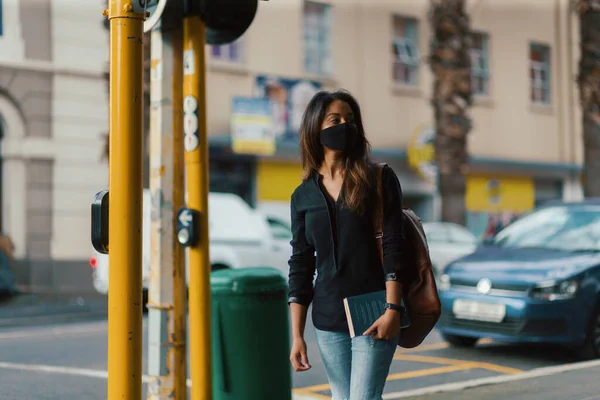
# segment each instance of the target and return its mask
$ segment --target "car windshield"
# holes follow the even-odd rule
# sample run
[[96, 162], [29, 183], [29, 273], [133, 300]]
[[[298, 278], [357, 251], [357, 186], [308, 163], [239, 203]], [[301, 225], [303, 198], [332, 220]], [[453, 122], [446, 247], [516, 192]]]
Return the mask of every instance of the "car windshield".
[[501, 231], [487, 242], [491, 245], [508, 248], [538, 248], [562, 251], [589, 251], [600, 252], [600, 206], [592, 205], [573, 205], [569, 206], [553, 206], [536, 211], [516, 221]]

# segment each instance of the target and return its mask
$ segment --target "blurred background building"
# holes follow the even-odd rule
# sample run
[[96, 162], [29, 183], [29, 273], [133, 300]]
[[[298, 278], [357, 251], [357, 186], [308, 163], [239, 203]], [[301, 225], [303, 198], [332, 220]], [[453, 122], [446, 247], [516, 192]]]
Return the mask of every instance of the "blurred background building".
[[[427, 15], [429, 3], [425, 1], [399, 0], [395, 2], [370, 0], [352, 1], [339, 0], [330, 2], [278, 1], [260, 9], [258, 21], [240, 41], [228, 46], [210, 49], [211, 59], [209, 77], [209, 129], [211, 133], [213, 190], [234, 190], [260, 207], [278, 208], [285, 215], [290, 194], [298, 183], [301, 171], [297, 155], [298, 121], [312, 90], [346, 88], [357, 96], [362, 106], [368, 134], [376, 160], [389, 163], [398, 174], [404, 191], [405, 205], [414, 209], [426, 221], [437, 217], [436, 193], [432, 172], [432, 140], [435, 129], [431, 105], [433, 79], [427, 60], [431, 33]], [[505, 1], [474, 0], [469, 2], [468, 12], [475, 35], [472, 56], [474, 103], [471, 113], [474, 127], [469, 140], [473, 168], [467, 184], [468, 226], [478, 234], [482, 232], [491, 212], [506, 217], [529, 210], [537, 203], [551, 199], [580, 197], [581, 135], [575, 80], [577, 63], [577, 18], [569, 10], [567, 0]], [[289, 131], [278, 138], [275, 154], [252, 157], [231, 155], [232, 97], [257, 95], [285, 101], [281, 110]]]
[[0, 113], [2, 169], [1, 230], [11, 236], [15, 245], [17, 279], [23, 286], [52, 290], [59, 286], [66, 291], [79, 291], [82, 282], [90, 282], [87, 263], [90, 253], [90, 206], [92, 197], [98, 190], [107, 187], [107, 164], [101, 161], [101, 149], [108, 123], [108, 101], [104, 76], [108, 63], [107, 33], [102, 26], [101, 5], [97, 2], [77, 2], [69, 0], [5, 0], [0, 3]]
[[[375, 160], [390, 163], [401, 180], [406, 206], [414, 209], [425, 222], [437, 219], [439, 212], [434, 178], [432, 140], [435, 130], [431, 99], [434, 80], [427, 61], [431, 32], [427, 16], [427, 0], [342, 0], [328, 1], [276, 0], [260, 5], [256, 21], [241, 39], [227, 46], [207, 47], [211, 191], [236, 193], [255, 207], [288, 219], [290, 194], [300, 182], [301, 172], [298, 155], [298, 125], [307, 102], [317, 90], [346, 88], [359, 99]], [[108, 32], [103, 26], [102, 3], [67, 0], [3, 0], [0, 5], [0, 112], [2, 169], [1, 228], [13, 238], [19, 263], [18, 279], [23, 285], [65, 291], [89, 290], [81, 284], [90, 281], [87, 263], [90, 253], [90, 202], [95, 193], [107, 187], [108, 166], [101, 156], [108, 124], [108, 107], [105, 74], [108, 63]], [[575, 80], [578, 58], [578, 18], [568, 9], [568, 0], [493, 1], [471, 0], [467, 9], [475, 35], [472, 57], [474, 104], [470, 112], [474, 126], [470, 137], [471, 171], [467, 183], [468, 227], [479, 236], [495, 218], [507, 220], [549, 199], [580, 199], [582, 151], [580, 116]]]

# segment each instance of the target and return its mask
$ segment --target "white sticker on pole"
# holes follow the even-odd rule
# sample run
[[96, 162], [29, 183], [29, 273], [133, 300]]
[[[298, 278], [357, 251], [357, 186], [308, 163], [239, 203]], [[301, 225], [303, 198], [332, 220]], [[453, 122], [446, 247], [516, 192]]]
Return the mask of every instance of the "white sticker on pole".
[[198, 127], [198, 118], [196, 114], [195, 113], [189, 114], [185, 113], [187, 114], [184, 114], [184, 133], [187, 135], [195, 135], [197, 131]]
[[198, 137], [195, 135], [190, 135], [186, 134], [184, 138], [184, 147], [187, 152], [191, 152], [195, 150], [198, 146], [199, 142]]
[[184, 114], [184, 147], [187, 152], [191, 152], [197, 149], [199, 144], [198, 131], [198, 116], [197, 112], [198, 108], [198, 101], [193, 95], [189, 95], [184, 98], [183, 104]]
[[188, 50], [184, 51], [183, 59], [184, 65], [184, 75], [189, 75], [194, 74], [195, 70], [194, 57], [195, 53], [193, 49]]
[[146, 4], [147, 0], [132, 0], [132, 8], [133, 13], [138, 14], [144, 14], [146, 9]]

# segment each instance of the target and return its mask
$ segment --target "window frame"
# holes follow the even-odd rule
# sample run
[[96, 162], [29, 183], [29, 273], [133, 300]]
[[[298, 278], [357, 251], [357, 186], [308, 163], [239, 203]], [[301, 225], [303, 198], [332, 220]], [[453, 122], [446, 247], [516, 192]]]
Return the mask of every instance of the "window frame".
[[[471, 74], [471, 84], [472, 94], [476, 96], [487, 97], [490, 95], [490, 62], [489, 41], [490, 37], [488, 33], [474, 30], [472, 34], [473, 38], [478, 37], [481, 39], [481, 49], [472, 46], [470, 50]], [[483, 90], [475, 90], [475, 88], [479, 86], [478, 81], [482, 81], [484, 86]], [[481, 68], [481, 62], [485, 65]], [[478, 67], [474, 68], [475, 64]]]
[[[302, 21], [303, 29], [302, 36], [304, 56], [303, 59], [303, 69], [305, 73], [320, 76], [331, 76], [333, 73], [333, 59], [332, 36], [333, 14], [333, 8], [330, 3], [308, 0], [304, 0], [303, 5]], [[312, 10], [319, 9], [318, 13]]]
[[[392, 80], [394, 84], [400, 86], [417, 87], [420, 83], [420, 57], [419, 34], [420, 24], [417, 18], [399, 14], [394, 14], [392, 17], [392, 37], [391, 41], [392, 47]], [[396, 65], [400, 65], [409, 70], [409, 76], [413, 76], [412, 80], [400, 80], [396, 78]], [[413, 31], [414, 35], [396, 36], [396, 23], [401, 22], [405, 27], [405, 31]], [[401, 55], [397, 54], [400, 48], [403, 50]], [[409, 29], [410, 25], [414, 29]]]
[[[551, 47], [547, 44], [533, 41], [529, 43], [529, 71], [530, 93], [530, 100], [533, 104], [538, 105], [547, 106], [552, 104], [551, 85], [552, 74], [551, 65]], [[535, 50], [540, 51], [544, 59], [543, 61], [534, 61], [532, 55]], [[542, 91], [541, 92], [543, 99], [537, 99], [534, 94], [536, 90]], [[541, 79], [542, 72], [545, 72], [546, 80]]]
[[[210, 52], [211, 60], [222, 63], [237, 65], [242, 65], [246, 63], [245, 54], [245, 37], [243, 36], [233, 42], [224, 45], [216, 46], [210, 45]], [[231, 57], [231, 49], [235, 46], [237, 50], [237, 56], [235, 59]], [[215, 55], [216, 50], [222, 51], [221, 55]]]

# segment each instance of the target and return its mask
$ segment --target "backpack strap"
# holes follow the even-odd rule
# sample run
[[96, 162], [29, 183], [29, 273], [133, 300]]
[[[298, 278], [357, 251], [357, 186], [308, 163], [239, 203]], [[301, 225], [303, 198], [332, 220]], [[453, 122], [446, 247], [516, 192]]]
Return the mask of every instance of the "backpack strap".
[[384, 218], [383, 195], [383, 171], [387, 164], [385, 163], [379, 163], [375, 164], [377, 171], [377, 177], [376, 181], [378, 197], [377, 195], [377, 209], [375, 210], [374, 217], [375, 237], [377, 241], [381, 262], [383, 262], [383, 224]]

